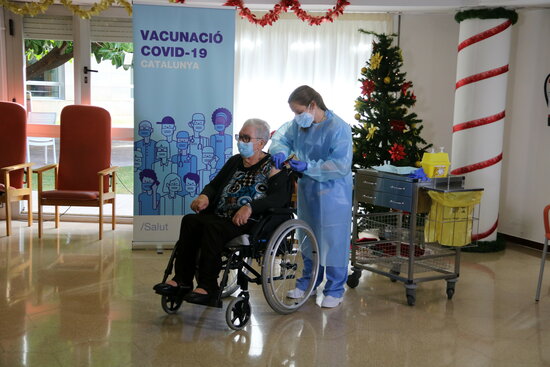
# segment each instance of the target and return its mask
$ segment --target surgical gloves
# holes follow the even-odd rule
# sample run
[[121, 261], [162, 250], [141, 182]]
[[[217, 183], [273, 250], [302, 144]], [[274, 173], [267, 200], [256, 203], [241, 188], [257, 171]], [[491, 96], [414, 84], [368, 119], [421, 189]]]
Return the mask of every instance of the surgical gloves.
[[282, 152], [278, 152], [280, 153], [273, 154], [271, 158], [275, 166], [275, 168], [280, 169], [282, 168], [282, 164], [283, 164], [286, 158], [286, 155]]
[[297, 172], [302, 172], [306, 170], [307, 170], [307, 162], [296, 160], [290, 160], [289, 163], [291, 169]]

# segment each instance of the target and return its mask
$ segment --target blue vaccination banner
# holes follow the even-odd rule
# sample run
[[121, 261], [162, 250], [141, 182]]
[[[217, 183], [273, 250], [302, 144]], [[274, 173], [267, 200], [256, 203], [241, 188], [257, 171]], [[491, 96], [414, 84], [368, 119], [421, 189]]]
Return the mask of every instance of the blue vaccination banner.
[[182, 215], [192, 212], [189, 205], [199, 194], [203, 188], [217, 173], [232, 153], [235, 15], [235, 9], [214, 9], [179, 6], [135, 5], [133, 6], [134, 72], [134, 110], [135, 116], [134, 149], [134, 243], [145, 242], [175, 242], [179, 235], [179, 227]]

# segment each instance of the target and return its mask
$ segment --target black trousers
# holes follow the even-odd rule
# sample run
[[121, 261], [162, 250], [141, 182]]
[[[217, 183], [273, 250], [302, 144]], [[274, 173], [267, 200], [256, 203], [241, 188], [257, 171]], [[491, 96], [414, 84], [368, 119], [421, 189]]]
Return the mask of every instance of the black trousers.
[[179, 239], [176, 244], [175, 273], [173, 280], [180, 284], [192, 286], [195, 274], [198, 270], [198, 287], [205, 289], [210, 293], [219, 290], [217, 279], [222, 267], [221, 260], [222, 250], [225, 244], [232, 239], [249, 231], [251, 226], [250, 222], [243, 226], [235, 226], [229, 218], [222, 218], [214, 214], [206, 214], [200, 213], [184, 215], [181, 223]]

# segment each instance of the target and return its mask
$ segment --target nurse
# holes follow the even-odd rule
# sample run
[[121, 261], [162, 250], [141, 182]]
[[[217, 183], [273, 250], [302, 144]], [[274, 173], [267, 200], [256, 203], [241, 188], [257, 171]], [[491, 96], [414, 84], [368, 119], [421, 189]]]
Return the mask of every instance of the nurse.
[[[305, 85], [299, 87], [291, 93], [288, 100], [289, 106], [296, 116], [293, 120], [286, 123], [272, 136], [272, 143], [269, 150], [276, 167], [280, 167], [290, 154], [295, 154], [296, 158], [290, 161], [290, 166], [304, 175], [298, 182], [298, 217], [308, 223], [312, 228], [320, 247], [320, 268], [315, 288], [321, 283], [326, 271], [326, 282], [323, 293], [324, 297], [320, 307], [334, 308], [342, 302], [348, 270], [352, 204], [352, 144], [351, 129], [349, 125], [326, 107], [320, 94], [310, 87]], [[297, 280], [296, 288], [288, 292], [288, 298], [302, 298], [310, 278], [312, 262], [304, 257], [304, 272], [302, 278]]]

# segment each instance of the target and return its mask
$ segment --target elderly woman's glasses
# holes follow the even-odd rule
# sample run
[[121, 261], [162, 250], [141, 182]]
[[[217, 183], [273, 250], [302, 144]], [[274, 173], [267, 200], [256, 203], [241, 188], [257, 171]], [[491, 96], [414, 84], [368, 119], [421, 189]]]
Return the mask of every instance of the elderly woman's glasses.
[[236, 141], [240, 141], [246, 143], [250, 142], [251, 139], [261, 140], [261, 138], [257, 138], [251, 137], [247, 135], [245, 135], [235, 134], [234, 136]]

